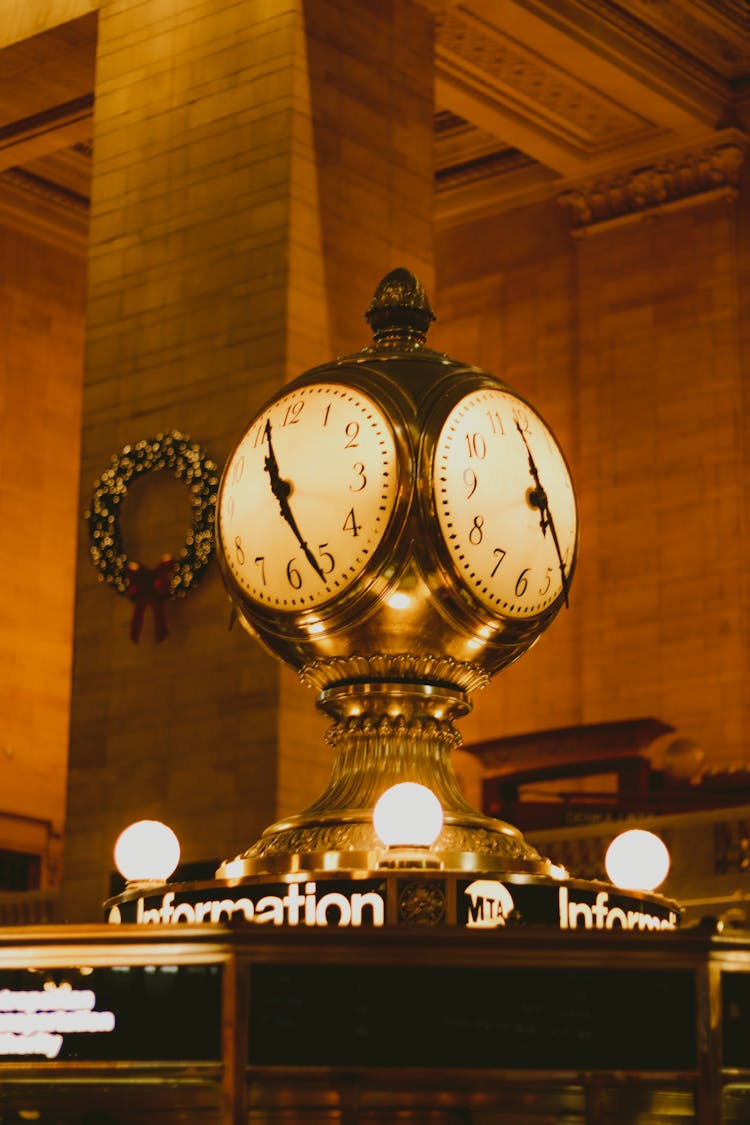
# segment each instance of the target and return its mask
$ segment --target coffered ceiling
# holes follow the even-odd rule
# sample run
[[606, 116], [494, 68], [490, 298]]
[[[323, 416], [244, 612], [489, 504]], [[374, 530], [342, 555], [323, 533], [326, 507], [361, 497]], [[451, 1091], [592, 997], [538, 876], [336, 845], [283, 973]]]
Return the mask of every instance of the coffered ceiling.
[[[663, 195], [665, 167], [674, 185], [687, 167], [709, 184], [736, 181], [750, 127], [750, 5], [744, 0], [580, 0], [420, 0], [436, 15], [435, 167], [437, 220], [446, 225], [468, 217], [554, 196], [575, 200], [582, 184], [611, 184], [642, 191], [644, 169], [660, 169]], [[47, 236], [77, 247], [85, 246], [92, 147], [96, 18], [93, 13], [0, 51], [0, 211], [8, 218], [26, 222]]]

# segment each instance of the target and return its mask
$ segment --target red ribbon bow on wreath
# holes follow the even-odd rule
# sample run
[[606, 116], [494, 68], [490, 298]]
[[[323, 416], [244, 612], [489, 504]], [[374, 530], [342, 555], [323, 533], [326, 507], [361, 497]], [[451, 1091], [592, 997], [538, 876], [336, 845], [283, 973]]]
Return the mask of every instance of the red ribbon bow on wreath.
[[129, 562], [130, 582], [124, 594], [134, 605], [130, 629], [130, 638], [135, 644], [139, 641], [147, 608], [151, 608], [154, 617], [155, 637], [157, 642], [162, 641], [168, 634], [165, 609], [165, 603], [170, 596], [170, 580], [176, 564], [174, 558], [165, 554], [156, 568], [148, 568], [137, 562]]

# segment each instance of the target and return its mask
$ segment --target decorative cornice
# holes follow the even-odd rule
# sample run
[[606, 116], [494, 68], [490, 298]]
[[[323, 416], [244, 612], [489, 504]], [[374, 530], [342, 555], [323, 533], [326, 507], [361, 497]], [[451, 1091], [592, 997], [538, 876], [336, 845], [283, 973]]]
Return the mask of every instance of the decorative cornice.
[[613, 139], [640, 135], [651, 126], [635, 113], [616, 103], [550, 60], [543, 57], [468, 10], [446, 12], [436, 21], [436, 43], [438, 72], [443, 73], [447, 81], [472, 92], [480, 100], [537, 119], [539, 126], [583, 148], [612, 144]]
[[746, 155], [746, 148], [738, 143], [726, 143], [709, 148], [680, 154], [630, 171], [597, 178], [563, 192], [558, 198], [559, 202], [573, 211], [575, 229], [591, 228], [624, 216], [657, 210], [678, 202], [700, 197], [720, 189], [736, 190], [742, 165]]

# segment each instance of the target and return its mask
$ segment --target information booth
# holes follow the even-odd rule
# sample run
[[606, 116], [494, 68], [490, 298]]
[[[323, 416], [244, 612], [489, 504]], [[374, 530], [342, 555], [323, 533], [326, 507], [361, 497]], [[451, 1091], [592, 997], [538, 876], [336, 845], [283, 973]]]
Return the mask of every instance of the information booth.
[[750, 941], [747, 936], [696, 930], [638, 934], [512, 926], [483, 933], [419, 926], [360, 932], [330, 928], [299, 931], [238, 923], [234, 925], [141, 925], [21, 928], [0, 933], [0, 1122], [38, 1121], [43, 1125], [171, 1125], [182, 1122], [228, 1125], [418, 1122], [487, 1125], [606, 1125], [683, 1121], [711, 1124], [750, 1121]]

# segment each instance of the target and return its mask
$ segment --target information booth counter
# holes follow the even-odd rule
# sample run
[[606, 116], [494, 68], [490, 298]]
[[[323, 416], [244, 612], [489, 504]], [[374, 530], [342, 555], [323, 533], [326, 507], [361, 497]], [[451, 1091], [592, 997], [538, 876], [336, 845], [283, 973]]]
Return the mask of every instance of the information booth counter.
[[750, 1122], [750, 936], [692, 931], [651, 934], [560, 932], [521, 926], [480, 933], [420, 928], [372, 933], [320, 929], [307, 932], [204, 924], [17, 928], [0, 934], [0, 1123], [37, 1121], [44, 1125], [170, 1125], [174, 1123], [304, 1125], [404, 1122], [498, 1125], [688, 1122]]

